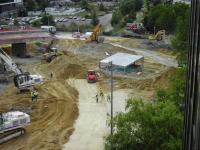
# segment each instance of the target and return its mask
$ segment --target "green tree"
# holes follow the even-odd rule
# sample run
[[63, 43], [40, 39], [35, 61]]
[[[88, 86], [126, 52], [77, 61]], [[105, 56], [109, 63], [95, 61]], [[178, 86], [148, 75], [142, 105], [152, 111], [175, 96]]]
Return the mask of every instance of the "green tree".
[[147, 11], [150, 9], [150, 0], [144, 0], [144, 5]]
[[99, 10], [101, 11], [105, 11], [105, 8], [102, 2], [101, 2], [99, 6]]
[[28, 16], [28, 14], [26, 8], [23, 6], [19, 6], [18, 12], [16, 13], [18, 13], [18, 17], [24, 17]]
[[179, 52], [178, 57], [177, 57], [179, 65], [182, 66], [186, 64], [187, 56], [188, 40], [189, 24], [189, 9], [188, 7], [187, 11], [184, 12], [184, 14], [178, 17], [177, 20], [176, 33], [175, 38], [172, 39], [172, 44], [175, 49]]
[[19, 24], [18, 20], [16, 19], [14, 19], [14, 26], [18, 26]]
[[113, 150], [134, 150], [132, 149], [141, 150], [181, 150], [181, 141], [183, 121], [183, 117], [181, 113], [177, 107], [170, 101], [153, 103], [145, 103], [141, 100], [132, 100], [132, 99], [128, 101], [127, 108], [127, 113], [122, 113], [118, 115], [114, 118], [114, 125], [116, 129], [113, 135], [108, 136], [106, 140], [105, 147], [106, 150], [110, 150], [112, 145]]
[[38, 21], [35, 21], [31, 24], [35, 27], [40, 27], [42, 23], [41, 24], [41, 20], [36, 20]]
[[27, 0], [25, 3], [26, 7], [28, 11], [32, 11], [38, 8], [38, 3], [34, 0]]
[[47, 14], [43, 14], [42, 17], [41, 21], [42, 25], [55, 25], [54, 19], [52, 15]]
[[119, 24], [122, 18], [122, 15], [120, 11], [118, 10], [120, 9], [115, 9], [112, 15], [111, 23], [113, 26]]
[[124, 1], [120, 1], [119, 8], [122, 14], [122, 15], [126, 15], [134, 11], [135, 12], [139, 11], [142, 7], [143, 3], [143, 1], [141, 0], [122, 0]]
[[92, 12], [92, 21], [91, 22], [93, 26], [97, 25], [99, 22], [99, 21], [97, 17], [96, 12], [94, 9]]
[[84, 10], [89, 10], [89, 5], [87, 1], [88, 0], [81, 0], [81, 8], [86, 9]]
[[28, 11], [32, 11], [36, 9], [39, 9], [44, 10], [49, 4], [49, 0], [24, 0], [25, 5]]
[[120, 1], [119, 6], [119, 8], [115, 9], [113, 12], [113, 14], [111, 22], [112, 25], [118, 25], [123, 26], [128, 22], [133, 22], [135, 20], [137, 11], [138, 11], [142, 8], [143, 4], [143, 0], [122, 0], [124, 1]]
[[47, 0], [37, 0], [37, 1], [39, 8], [40, 9], [45, 10], [45, 8], [49, 5], [49, 1]]
[[175, 106], [182, 112], [183, 112], [183, 104], [185, 99], [184, 95], [185, 91], [186, 72], [186, 68], [183, 68], [185, 67], [177, 69], [174, 73], [174, 75], [175, 76], [171, 77], [171, 83], [170, 87], [166, 90], [162, 89], [158, 89], [156, 93], [157, 93], [157, 101], [162, 102], [170, 101], [170, 102], [174, 103]]
[[184, 16], [185, 13], [189, 8], [186, 4], [176, 3], [172, 5], [157, 5], [149, 10], [146, 16], [145, 15], [144, 23], [145, 27], [150, 31], [154, 31], [154, 27], [156, 27], [157, 30], [161, 30], [164, 29], [168, 31], [169, 32], [174, 32], [176, 29], [177, 23], [177, 19], [180, 17]]

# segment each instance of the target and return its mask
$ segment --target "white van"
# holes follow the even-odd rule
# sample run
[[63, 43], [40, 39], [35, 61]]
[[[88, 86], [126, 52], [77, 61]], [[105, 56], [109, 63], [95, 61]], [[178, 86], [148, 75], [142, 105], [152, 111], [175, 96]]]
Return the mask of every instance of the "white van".
[[53, 34], [57, 33], [56, 32], [56, 27], [54, 26], [41, 26], [41, 30], [42, 29]]

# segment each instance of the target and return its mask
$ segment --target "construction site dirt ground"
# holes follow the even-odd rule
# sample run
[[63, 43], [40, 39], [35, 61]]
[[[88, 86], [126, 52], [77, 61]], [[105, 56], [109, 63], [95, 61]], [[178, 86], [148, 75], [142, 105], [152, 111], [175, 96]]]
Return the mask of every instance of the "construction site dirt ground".
[[[101, 72], [98, 68], [98, 64], [100, 60], [106, 57], [105, 52], [108, 52], [112, 54], [118, 52], [127, 52], [133, 54], [138, 54], [135, 52], [119, 47], [114, 46], [110, 43], [122, 44], [122, 41], [127, 39], [112, 39], [106, 39], [105, 43], [101, 44], [93, 43], [84, 43], [86, 41], [70, 39], [57, 39], [56, 44], [61, 51], [65, 51], [64, 55], [58, 57], [50, 63], [47, 63], [41, 60], [41, 54], [36, 51], [37, 48], [33, 45], [28, 47], [30, 53], [34, 58], [38, 59], [34, 63], [30, 63], [28, 58], [21, 62], [23, 70], [28, 71], [31, 73], [41, 74], [44, 78], [44, 83], [34, 88], [39, 92], [39, 97], [37, 102], [32, 102], [31, 99], [30, 92], [19, 93], [12, 83], [2, 92], [0, 99], [0, 111], [3, 112], [13, 110], [19, 110], [28, 111], [31, 116], [31, 124], [27, 127], [26, 134], [22, 136], [0, 145], [0, 149], [11, 150], [25, 150], [29, 149], [38, 150], [38, 149], [51, 150], [62, 149], [64, 144], [68, 142], [75, 129], [75, 123], [80, 114], [78, 105], [80, 99], [78, 89], [67, 82], [70, 79], [86, 79], [86, 74], [88, 69], [95, 69], [98, 73], [98, 79], [97, 90], [101, 87], [106, 95], [110, 90], [110, 79], [108, 75]], [[155, 94], [155, 89], [159, 87], [164, 88], [168, 87], [170, 78], [176, 70], [175, 68], [163, 65], [148, 57], [145, 57], [144, 66], [144, 72], [141, 76], [135, 75], [131, 76], [122, 74], [114, 77], [114, 91], [121, 95], [116, 95], [116, 97], [124, 97], [124, 91], [128, 91], [129, 97], [137, 98], [141, 98], [145, 100], [150, 100], [154, 98]], [[159, 56], [168, 59], [168, 57], [174, 59], [171, 54], [163, 50]], [[137, 44], [139, 40], [130, 40]], [[117, 106], [114, 108], [121, 107], [125, 107], [125, 103], [121, 106]], [[127, 44], [128, 47], [137, 48], [129, 44]], [[53, 71], [53, 78], [49, 77]], [[16, 61], [22, 61], [17, 59]], [[79, 88], [84, 89], [84, 87]]]

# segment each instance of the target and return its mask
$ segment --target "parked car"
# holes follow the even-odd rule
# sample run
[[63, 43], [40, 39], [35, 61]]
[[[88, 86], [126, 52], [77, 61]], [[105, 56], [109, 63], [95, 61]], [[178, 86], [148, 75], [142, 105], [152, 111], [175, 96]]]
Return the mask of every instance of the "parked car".
[[65, 19], [61, 22], [67, 22], [68, 20], [69, 19]]

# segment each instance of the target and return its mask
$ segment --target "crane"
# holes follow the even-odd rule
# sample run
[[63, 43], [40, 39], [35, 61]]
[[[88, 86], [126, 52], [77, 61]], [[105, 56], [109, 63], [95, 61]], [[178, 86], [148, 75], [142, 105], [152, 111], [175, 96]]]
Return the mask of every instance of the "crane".
[[95, 41], [99, 43], [103, 43], [104, 39], [104, 38], [99, 36], [100, 32], [101, 34], [103, 30], [102, 29], [102, 25], [100, 24], [98, 24], [94, 29], [90, 36], [87, 38], [86, 39], [87, 42], [90, 42]]
[[24, 134], [25, 132], [25, 127], [29, 125], [30, 123], [30, 116], [27, 114], [23, 112], [17, 111], [12, 111], [14, 112], [0, 113], [0, 144], [8, 141], [19, 136]]
[[41, 75], [30, 75], [28, 72], [24, 73], [22, 71], [12, 60], [1, 48], [0, 51], [0, 57], [8, 66], [15, 74], [14, 79], [14, 83], [15, 85], [20, 91], [29, 89], [33, 86], [39, 84], [41, 84], [43, 81], [43, 79]]

